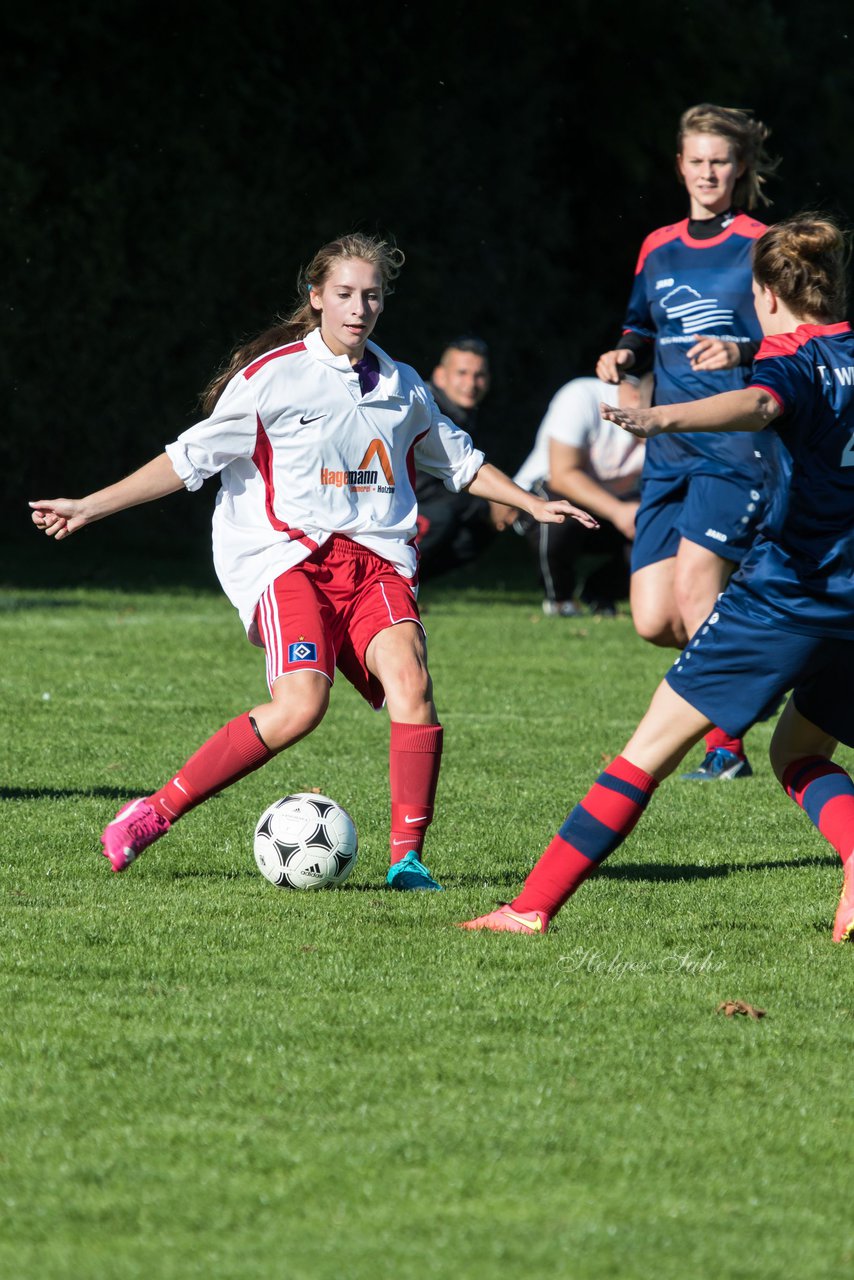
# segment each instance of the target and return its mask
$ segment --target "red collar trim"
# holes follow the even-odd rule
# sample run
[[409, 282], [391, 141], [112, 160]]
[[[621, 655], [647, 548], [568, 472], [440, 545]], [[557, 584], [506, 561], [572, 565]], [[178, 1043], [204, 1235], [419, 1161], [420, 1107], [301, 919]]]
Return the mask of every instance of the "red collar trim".
[[728, 225], [717, 236], [707, 239], [696, 239], [690, 236], [688, 229], [690, 219], [686, 219], [678, 225], [680, 237], [685, 244], [693, 248], [703, 248], [714, 247], [724, 242], [733, 235], [737, 234], [750, 239], [757, 239], [768, 229], [765, 225], [743, 213], [737, 213]]
[[813, 338], [820, 336], [832, 336], [852, 331], [848, 321], [828, 325], [818, 324], [801, 324], [794, 332], [764, 337], [754, 359], [758, 360], [770, 357], [793, 354]]

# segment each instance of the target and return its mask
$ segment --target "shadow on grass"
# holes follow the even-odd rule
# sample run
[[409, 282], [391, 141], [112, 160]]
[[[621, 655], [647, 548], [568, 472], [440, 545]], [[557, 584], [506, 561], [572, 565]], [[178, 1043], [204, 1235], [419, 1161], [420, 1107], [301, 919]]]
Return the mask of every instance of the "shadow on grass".
[[839, 859], [833, 855], [818, 855], [814, 857], [806, 857], [718, 864], [707, 866], [653, 864], [613, 866], [607, 865], [600, 870], [599, 874], [609, 878], [637, 881], [661, 882], [718, 878], [738, 873], [820, 866], [839, 866]]
[[[189, 868], [168, 872], [168, 878], [173, 881], [194, 880], [247, 880], [258, 881], [260, 873], [250, 866], [239, 870], [221, 871], [197, 868]], [[325, 892], [374, 894], [382, 892], [385, 897], [387, 887], [384, 881], [357, 883], [348, 882], [331, 888]], [[283, 893], [321, 893], [325, 890], [293, 890], [282, 886]]]
[[78, 788], [20, 788], [0, 787], [0, 800], [32, 800], [82, 798], [108, 798], [114, 800], [130, 800], [142, 795], [149, 795], [155, 788], [141, 786], [137, 789], [102, 787]]
[[[673, 865], [649, 863], [641, 865], [613, 865], [607, 864], [599, 869], [597, 876], [635, 882], [661, 883], [722, 878], [735, 874], [772, 870], [791, 869], [821, 866], [840, 867], [839, 858], [829, 854], [798, 858], [766, 860], [753, 862], [725, 863], [708, 866], [690, 865]], [[484, 887], [484, 875], [468, 873], [461, 875], [446, 875], [442, 877], [446, 888]]]

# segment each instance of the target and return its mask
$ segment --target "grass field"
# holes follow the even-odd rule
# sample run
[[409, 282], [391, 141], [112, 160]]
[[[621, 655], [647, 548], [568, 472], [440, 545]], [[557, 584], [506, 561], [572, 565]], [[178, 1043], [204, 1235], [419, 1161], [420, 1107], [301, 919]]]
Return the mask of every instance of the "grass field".
[[[461, 933], [452, 925], [512, 893], [575, 799], [623, 744], [670, 659], [636, 639], [628, 616], [598, 621], [543, 619], [538, 594], [503, 547], [481, 573], [426, 587], [422, 596], [447, 750], [428, 860], [447, 892], [395, 896], [386, 890], [387, 726], [339, 679], [327, 719], [311, 738], [190, 816], [124, 876], [113, 876], [99, 854], [98, 833], [123, 800], [155, 788], [213, 729], [263, 696], [263, 665], [224, 598], [204, 584], [134, 592], [107, 589], [87, 559], [110, 544], [102, 528], [33, 557], [44, 588], [21, 588], [17, 572], [0, 596], [5, 730], [0, 748], [2, 937], [0, 1274], [14, 1278], [284, 1277], [288, 1280], [533, 1277], [634, 1280], [820, 1280], [854, 1273], [854, 1228], [845, 1208], [852, 1153], [851, 1063], [854, 1046], [854, 953], [829, 940], [840, 883], [838, 858], [775, 784], [765, 757], [771, 725], [757, 726], [749, 738], [756, 779], [727, 786], [663, 785], [633, 838], [566, 908], [545, 940]], [[260, 811], [278, 795], [317, 788], [341, 801], [360, 827], [360, 862], [343, 890], [318, 894], [275, 891], [254, 869], [250, 835]], [[723, 1000], [743, 1000], [768, 1011], [761, 1021], [716, 1013]], [[65, 584], [48, 581], [47, 555], [63, 556]]]

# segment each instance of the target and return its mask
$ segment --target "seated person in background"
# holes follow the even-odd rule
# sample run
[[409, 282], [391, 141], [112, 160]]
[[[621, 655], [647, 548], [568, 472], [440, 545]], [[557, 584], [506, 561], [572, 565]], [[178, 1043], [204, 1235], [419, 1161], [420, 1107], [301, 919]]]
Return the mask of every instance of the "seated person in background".
[[[465, 492], [454, 493], [448, 490], [440, 479], [418, 470], [415, 489], [418, 506], [418, 531], [416, 541], [420, 555], [419, 576], [424, 581], [467, 564], [481, 554], [492, 541], [499, 527], [491, 516], [492, 504]], [[478, 407], [489, 389], [490, 377], [487, 346], [480, 338], [465, 336], [454, 340], [446, 346], [428, 384], [442, 413], [472, 436], [476, 437]]]
[[645, 407], [651, 399], [651, 376], [640, 379], [628, 377], [615, 386], [591, 377], [575, 378], [563, 386], [554, 396], [538, 431], [532, 451], [515, 476], [516, 484], [540, 495], [563, 496], [583, 505], [600, 520], [600, 528], [589, 541], [584, 530], [569, 523], [539, 528], [528, 517], [515, 518], [514, 528], [525, 536], [536, 553], [544, 592], [543, 609], [547, 615], [576, 616], [581, 610], [574, 599], [578, 585], [576, 565], [581, 555], [598, 559], [581, 586], [580, 599], [590, 612], [613, 616], [617, 601], [629, 595], [629, 546], [634, 537], [634, 521], [639, 502], [640, 477], [644, 459], [644, 443], [601, 418], [599, 407], [602, 401], [619, 408]]

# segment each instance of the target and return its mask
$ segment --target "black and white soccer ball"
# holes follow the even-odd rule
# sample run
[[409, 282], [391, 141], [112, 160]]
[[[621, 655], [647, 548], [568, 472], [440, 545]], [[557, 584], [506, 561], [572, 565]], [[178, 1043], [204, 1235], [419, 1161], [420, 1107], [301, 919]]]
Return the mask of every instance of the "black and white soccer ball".
[[332, 887], [342, 884], [352, 871], [357, 859], [358, 842], [356, 828], [349, 814], [329, 797], [312, 793], [297, 793], [280, 799], [269, 806], [259, 820], [254, 833], [254, 856], [260, 872], [276, 887], [300, 889]]

